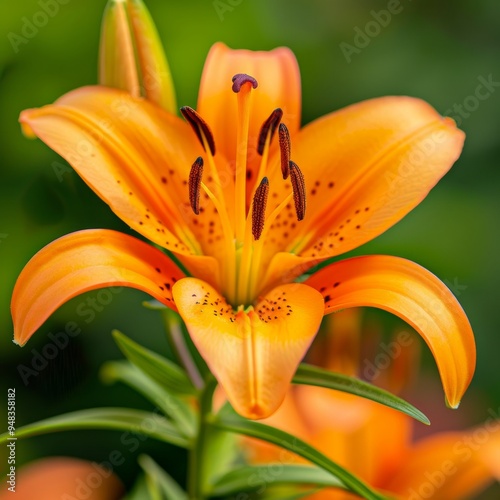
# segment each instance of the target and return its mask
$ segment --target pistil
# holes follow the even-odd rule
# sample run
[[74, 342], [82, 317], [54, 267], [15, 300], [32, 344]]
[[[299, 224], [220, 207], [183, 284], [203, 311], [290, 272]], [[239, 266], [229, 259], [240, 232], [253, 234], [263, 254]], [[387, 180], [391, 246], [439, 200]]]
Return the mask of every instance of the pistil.
[[239, 120], [238, 118], [236, 160], [235, 171], [235, 234], [237, 251], [243, 244], [245, 230], [246, 208], [246, 173], [248, 146], [249, 125], [250, 121], [251, 99], [252, 95], [251, 90], [257, 88], [258, 84], [254, 78], [245, 74], [238, 74], [233, 77], [233, 84], [232, 89], [237, 95]]

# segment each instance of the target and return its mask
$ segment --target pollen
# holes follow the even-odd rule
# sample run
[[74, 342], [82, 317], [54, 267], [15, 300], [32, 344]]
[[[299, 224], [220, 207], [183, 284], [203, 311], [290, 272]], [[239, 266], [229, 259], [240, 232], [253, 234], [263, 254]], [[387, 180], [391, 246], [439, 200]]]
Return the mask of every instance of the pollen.
[[259, 240], [260, 237], [264, 228], [265, 215], [269, 190], [269, 183], [266, 176], [262, 180], [255, 193], [253, 201], [252, 214], [252, 233], [256, 241]]
[[191, 207], [196, 215], [199, 215], [200, 211], [200, 192], [203, 170], [203, 159], [199, 156], [192, 165], [189, 177], [189, 199]]
[[258, 154], [262, 156], [264, 152], [265, 145], [267, 140], [268, 134], [270, 134], [269, 143], [271, 141], [282, 118], [283, 112], [281, 108], [276, 108], [262, 125], [259, 135], [257, 150]]
[[293, 161], [289, 161], [289, 170], [292, 186], [295, 209], [298, 221], [303, 220], [305, 216], [306, 206], [306, 189], [304, 177], [299, 167]]
[[279, 141], [281, 161], [281, 167], [283, 179], [286, 180], [289, 175], [289, 166], [291, 151], [291, 144], [290, 137], [288, 129], [284, 123], [279, 124]]
[[200, 142], [206, 152], [205, 146], [204, 137], [210, 150], [211, 156], [215, 155], [215, 142], [211, 130], [206, 122], [195, 110], [188, 106], [185, 106], [180, 108], [181, 113], [192, 128]]

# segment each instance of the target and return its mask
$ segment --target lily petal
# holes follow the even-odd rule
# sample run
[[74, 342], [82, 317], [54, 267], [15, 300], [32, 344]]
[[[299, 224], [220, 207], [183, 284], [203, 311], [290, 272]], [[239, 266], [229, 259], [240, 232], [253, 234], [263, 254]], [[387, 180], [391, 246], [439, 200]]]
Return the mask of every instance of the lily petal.
[[261, 158], [257, 155], [257, 142], [261, 126], [270, 115], [275, 108], [283, 109], [283, 120], [292, 135], [299, 130], [301, 116], [301, 89], [299, 68], [294, 55], [288, 48], [282, 47], [269, 51], [232, 50], [222, 43], [216, 43], [211, 49], [207, 57], [201, 80], [198, 101], [198, 111], [208, 123], [214, 135], [217, 151], [221, 151], [226, 158], [236, 158], [238, 111], [236, 96], [231, 89], [231, 80], [234, 75], [240, 73], [251, 75], [258, 81], [258, 87], [253, 91], [252, 108], [250, 119], [248, 164], [249, 176], [257, 171]]
[[17, 482], [15, 490], [9, 490], [7, 485], [3, 485], [0, 489], [0, 500], [9, 500], [14, 491], [16, 500], [30, 500], [35, 498], [39, 500], [80, 498], [84, 497], [88, 500], [119, 500], [125, 493], [125, 489], [118, 476], [113, 473], [111, 468], [105, 468], [94, 462], [86, 461], [70, 457], [57, 457], [53, 456], [36, 460], [20, 467], [17, 473]]
[[[481, 459], [481, 445], [475, 440], [474, 435], [468, 435], [464, 433], [448, 433], [432, 436], [419, 442], [405, 459], [398, 473], [394, 474], [388, 485], [389, 490], [400, 495], [400, 498], [420, 498], [425, 497], [430, 498], [430, 490], [432, 487], [432, 496], [441, 500], [464, 500], [472, 498], [495, 479], [490, 470]], [[489, 434], [483, 429], [481, 436]]]
[[186, 278], [176, 283], [173, 289], [174, 298], [179, 311], [197, 348], [224, 389], [229, 400], [237, 412], [248, 418], [255, 419], [265, 418], [272, 414], [281, 404], [297, 367], [318, 330], [323, 315], [324, 307], [321, 295], [310, 287], [300, 284], [289, 284], [278, 287], [262, 298], [256, 306], [235, 313], [222, 296], [212, 287], [197, 278]]
[[[218, 268], [215, 259], [199, 255], [201, 250], [196, 227], [209, 226], [202, 218], [208, 216], [213, 217], [213, 207], [208, 205], [205, 214], [198, 215], [197, 226], [193, 223], [194, 215], [189, 207], [188, 186], [189, 171], [194, 158], [201, 153], [201, 148], [187, 124], [180, 119], [160, 109], [143, 99], [136, 99], [126, 92], [103, 87], [85, 87], [62, 96], [54, 105], [23, 111], [20, 120], [25, 129], [35, 134], [50, 147], [68, 161], [83, 179], [110, 207], [114, 212], [132, 228], [152, 241], [178, 255], [185, 256], [184, 262], [188, 267], [192, 265], [202, 270], [202, 278], [213, 283], [217, 282]], [[218, 233], [219, 226], [214, 226], [215, 237]]]
[[[292, 261], [287, 263], [289, 274], [297, 276], [303, 269], [329, 257], [344, 253], [376, 237], [396, 223], [421, 202], [443, 175], [449, 170], [460, 154], [464, 140], [464, 133], [457, 129], [453, 120], [441, 117], [430, 105], [418, 99], [407, 97], [384, 97], [361, 102], [325, 116], [309, 124], [293, 138], [292, 159], [299, 165], [305, 178], [307, 197], [307, 215], [303, 221], [269, 233], [266, 249], [270, 257], [276, 252], [284, 250], [297, 254], [294, 273]], [[280, 179], [279, 157], [274, 157], [272, 170], [274, 174], [270, 179], [270, 199], [282, 200], [291, 187]], [[271, 262], [266, 285], [271, 286], [286, 270], [279, 253]], [[292, 215], [294, 207], [290, 206], [288, 215]]]
[[404, 457], [410, 445], [412, 431], [410, 418], [401, 413], [374, 402], [351, 395], [317, 387], [299, 385], [296, 398], [297, 404], [301, 410], [304, 420], [312, 435], [309, 442], [330, 458], [365, 480], [377, 488], [385, 486], [385, 482], [401, 467], [401, 457]]
[[56, 309], [75, 296], [88, 291], [109, 286], [126, 286], [145, 291], [164, 304], [175, 310], [171, 290], [175, 282], [185, 276], [172, 261], [159, 250], [133, 237], [112, 230], [96, 229], [79, 231], [62, 237], [50, 243], [36, 254], [27, 264], [19, 276], [13, 292], [11, 308], [14, 325], [14, 341], [23, 346], [33, 334]]
[[353, 258], [338, 262], [323, 268], [304, 283], [317, 289], [324, 297], [326, 314], [345, 308], [363, 306], [375, 307], [386, 310], [400, 317], [413, 327], [424, 339], [434, 355], [441, 377], [448, 404], [453, 408], [457, 407], [472, 378], [475, 367], [476, 350], [473, 333], [467, 317], [457, 300], [441, 281], [424, 268], [408, 260], [395, 257], [377, 255]]

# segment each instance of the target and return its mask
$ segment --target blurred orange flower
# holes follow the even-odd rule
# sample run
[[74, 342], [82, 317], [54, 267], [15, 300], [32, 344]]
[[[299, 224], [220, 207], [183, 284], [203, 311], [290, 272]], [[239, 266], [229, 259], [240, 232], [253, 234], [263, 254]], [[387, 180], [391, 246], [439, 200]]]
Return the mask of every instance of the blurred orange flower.
[[117, 500], [123, 496], [125, 491], [121, 481], [109, 470], [102, 467], [97, 464], [78, 459], [66, 457], [50, 457], [33, 462], [19, 469], [16, 474], [14, 492], [8, 490], [9, 484], [4, 481], [0, 491], [0, 500], [7, 500], [13, 498], [17, 500], [47, 500], [83, 498], [90, 500]]
[[[482, 426], [460, 432], [445, 432], [432, 435], [416, 442], [412, 440], [413, 421], [409, 416], [371, 401], [350, 395], [313, 386], [295, 386], [288, 394], [281, 408], [265, 422], [302, 438], [329, 457], [391, 498], [418, 500], [433, 498], [441, 500], [466, 500], [492, 483], [495, 479], [500, 480], [500, 421], [491, 416]], [[332, 359], [332, 349], [336, 351], [335, 370], [351, 375], [359, 366], [358, 352], [360, 316], [356, 309], [337, 313], [330, 324], [329, 337], [314, 345], [313, 354], [316, 358]], [[415, 344], [402, 347], [397, 356], [384, 366], [384, 381], [401, 374], [401, 369], [407, 370], [406, 379], [416, 367]], [[279, 449], [255, 440], [245, 439], [248, 456], [253, 463], [278, 463], [282, 455]], [[315, 500], [345, 500], [359, 497], [338, 490], [326, 489], [306, 497]], [[304, 462], [299, 456], [295, 463]], [[406, 366], [412, 358], [410, 369]], [[404, 379], [396, 382], [400, 386]]]

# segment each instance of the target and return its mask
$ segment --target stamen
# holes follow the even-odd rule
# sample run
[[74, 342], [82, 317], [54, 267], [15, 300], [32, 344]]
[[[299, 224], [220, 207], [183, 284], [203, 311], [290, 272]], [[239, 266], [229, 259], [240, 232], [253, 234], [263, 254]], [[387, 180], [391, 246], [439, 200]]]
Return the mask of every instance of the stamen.
[[194, 213], [199, 216], [200, 210], [200, 192], [203, 170], [203, 159], [200, 157], [198, 157], [193, 164], [190, 171], [189, 180], [189, 201]]
[[283, 115], [283, 112], [281, 108], [276, 108], [271, 114], [268, 118], [263, 124], [260, 131], [258, 142], [257, 150], [258, 154], [262, 156], [264, 151], [268, 133], [270, 132], [270, 137], [269, 142], [271, 142], [277, 127], [280, 122]]
[[206, 149], [203, 138], [204, 136], [212, 155], [215, 155], [215, 144], [213, 136], [211, 131], [208, 125], [205, 121], [195, 110], [188, 106], [185, 106], [180, 108], [181, 113], [192, 128], [200, 142], [206, 151]]
[[289, 174], [289, 166], [291, 151], [291, 144], [289, 132], [285, 124], [281, 123], [279, 126], [279, 142], [281, 157], [281, 167], [283, 179], [286, 180]]
[[254, 89], [257, 88], [258, 84], [257, 80], [251, 76], [246, 74], [237, 74], [233, 76], [232, 81], [233, 83], [232, 88], [233, 92], [238, 93], [240, 92], [242, 86], [247, 83], [250, 83]]
[[264, 177], [257, 188], [253, 201], [252, 216], [252, 234], [257, 241], [260, 237], [264, 228], [265, 215], [269, 190], [269, 182], [267, 177]]
[[292, 185], [295, 208], [298, 222], [299, 221], [303, 220], [305, 216], [306, 204], [306, 190], [304, 177], [299, 167], [293, 161], [289, 161], [289, 171]]

